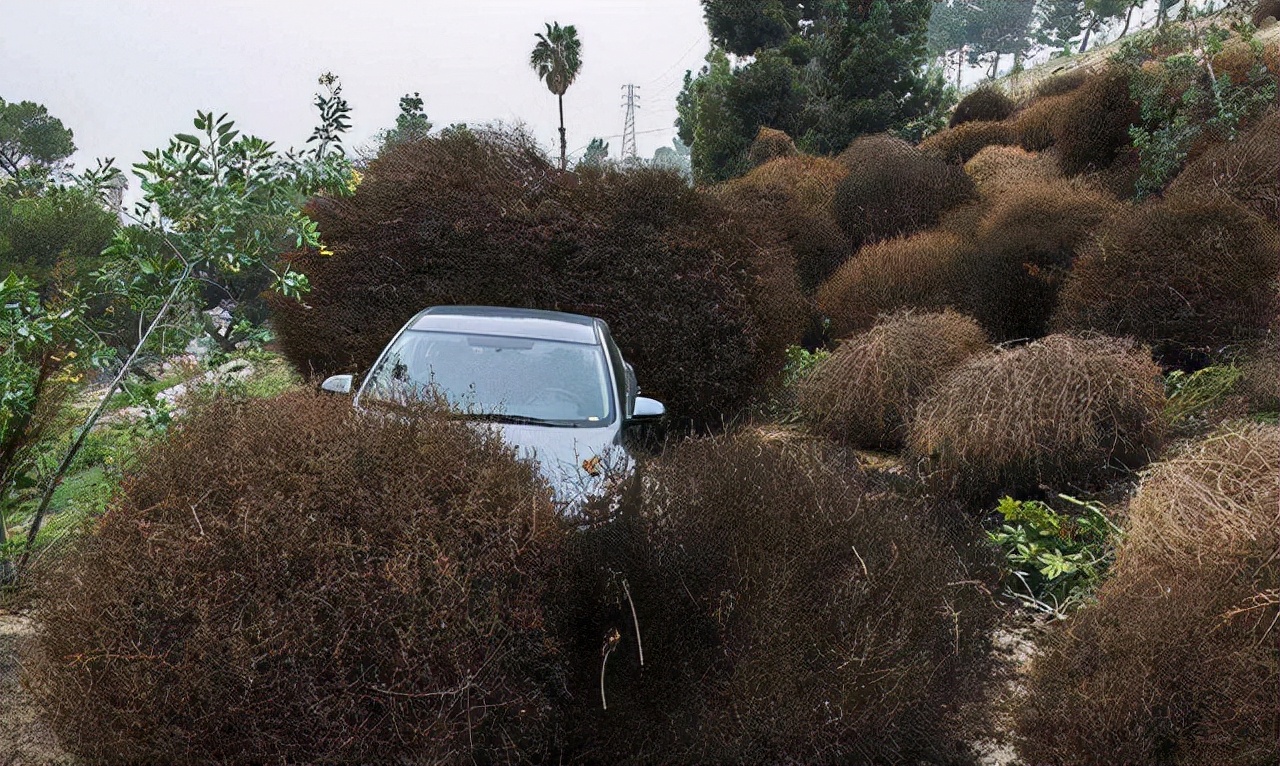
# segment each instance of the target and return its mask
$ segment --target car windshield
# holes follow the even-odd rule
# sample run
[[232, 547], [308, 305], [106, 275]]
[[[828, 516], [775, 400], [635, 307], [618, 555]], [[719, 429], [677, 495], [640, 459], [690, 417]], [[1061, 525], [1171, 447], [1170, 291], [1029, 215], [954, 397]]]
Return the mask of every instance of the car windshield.
[[598, 345], [549, 340], [408, 330], [397, 339], [372, 375], [362, 396], [384, 401], [403, 401], [414, 398], [442, 397], [450, 406], [472, 418], [501, 422], [568, 427], [601, 427], [611, 424], [614, 415], [604, 352]]

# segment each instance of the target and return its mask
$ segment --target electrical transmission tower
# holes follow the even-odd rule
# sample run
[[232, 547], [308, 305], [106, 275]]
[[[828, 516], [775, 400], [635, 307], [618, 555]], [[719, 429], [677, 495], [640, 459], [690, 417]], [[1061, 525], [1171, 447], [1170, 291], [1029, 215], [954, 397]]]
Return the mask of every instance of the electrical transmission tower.
[[635, 117], [635, 111], [640, 108], [639, 104], [640, 98], [639, 91], [640, 87], [633, 84], [623, 85], [623, 106], [626, 111], [621, 151], [621, 158], [623, 162], [636, 161], [637, 155]]

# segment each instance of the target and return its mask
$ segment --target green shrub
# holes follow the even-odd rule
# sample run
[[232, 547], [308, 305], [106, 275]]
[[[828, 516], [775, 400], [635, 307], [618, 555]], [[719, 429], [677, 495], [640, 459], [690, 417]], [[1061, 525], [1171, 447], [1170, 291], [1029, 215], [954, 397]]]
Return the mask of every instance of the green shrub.
[[1177, 425], [1197, 416], [1217, 405], [1236, 388], [1242, 377], [1241, 368], [1229, 365], [1212, 365], [1189, 374], [1181, 370], [1173, 370], [1166, 377], [1165, 382], [1168, 399], [1164, 413], [1166, 422]]
[[1098, 504], [1079, 500], [1067, 495], [1058, 495], [1058, 500], [1075, 508], [1075, 512], [1062, 512], [1041, 501], [1002, 498], [996, 509], [1004, 522], [999, 528], [988, 533], [988, 539], [1002, 551], [1007, 567], [1006, 594], [1036, 609], [1057, 616], [1064, 616], [1072, 608], [1090, 596], [1114, 559], [1113, 538], [1119, 531]]
[[973, 185], [962, 169], [921, 151], [903, 141], [882, 134], [856, 139], [838, 159], [849, 168], [849, 173], [838, 185], [832, 205], [834, 216], [854, 247], [926, 229], [936, 223], [945, 211], [976, 196]]
[[[616, 529], [601, 538], [591, 583], [614, 579], [614, 589], [575, 587], [579, 645], [567, 647], [568, 656], [582, 659], [570, 685], [582, 707], [583, 750], [596, 762], [832, 763], [945, 761], [963, 758], [968, 748], [952, 714], [977, 699], [987, 666], [987, 635], [1001, 612], [982, 589], [993, 583], [990, 553], [968, 530], [948, 530], [925, 504], [870, 487], [851, 457], [811, 440], [785, 440], [749, 431], [717, 439], [685, 441], [648, 468], [645, 493], [630, 538]], [[601, 639], [618, 634], [604, 674], [608, 711], [600, 705]], [[642, 670], [632, 605], [636, 608], [645, 664]]]
[[1062, 291], [1052, 323], [1055, 328], [1074, 331], [1088, 330], [1134, 336], [1155, 346], [1167, 363], [1176, 363], [1183, 353], [1196, 350], [1212, 350], [1262, 334], [1275, 313], [1277, 262], [1277, 230], [1255, 214], [1223, 196], [1208, 194], [1196, 200], [1182, 198], [1146, 203], [1114, 217], [1098, 229], [1096, 236], [1083, 246]]
[[1274, 553], [1280, 549], [1276, 510], [1280, 505], [1280, 427], [1252, 425], [1232, 427], [1205, 438], [1178, 457], [1151, 469], [1130, 505], [1128, 532], [1118, 551], [1113, 575], [1099, 589], [1097, 603], [1080, 609], [1048, 635], [1034, 659], [1026, 690], [1013, 704], [1020, 757], [1027, 763], [1080, 763], [1259, 764], [1280, 760], [1280, 741], [1275, 736], [1276, 711], [1280, 709], [1280, 671], [1273, 635], [1280, 611], [1280, 563]]
[[1126, 341], [1102, 337], [1084, 338], [1054, 335], [1034, 343], [972, 358], [951, 373], [920, 405], [909, 424], [908, 446], [923, 462], [936, 488], [982, 502], [1005, 494], [1025, 496], [1046, 487], [1087, 491], [1092, 484], [1145, 464], [1162, 444], [1164, 393], [1159, 371], [1146, 348]]
[[955, 127], [968, 122], [977, 121], [988, 121], [997, 122], [1005, 119], [1013, 113], [1015, 106], [1014, 102], [997, 87], [989, 85], [981, 85], [961, 99], [953, 112], [949, 122], [949, 127]]
[[542, 758], [552, 745], [557, 645], [545, 628], [540, 607], [563, 539], [544, 483], [508, 447], [460, 422], [425, 413], [412, 420], [362, 417], [345, 401], [298, 394], [280, 399], [216, 403], [206, 412], [176, 421], [171, 437], [147, 454], [97, 527], [44, 572], [26, 684], [63, 746], [88, 762], [306, 762], [512, 760]]
[[815, 429], [837, 440], [869, 448], [902, 446], [906, 423], [918, 402], [943, 376], [969, 356], [990, 348], [986, 335], [975, 321], [949, 311], [929, 314], [898, 313], [884, 318], [869, 330], [845, 338], [832, 355], [801, 383], [797, 392], [800, 410]]
[[443, 304], [477, 304], [565, 310], [604, 318], [648, 391], [665, 402], [674, 417], [706, 423], [733, 417], [778, 380], [787, 346], [798, 341], [808, 318], [786, 246], [765, 225], [689, 187], [676, 172], [605, 169], [567, 175], [557, 172], [526, 135], [491, 131], [447, 131], [438, 137], [398, 143], [372, 162], [353, 197], [314, 200], [310, 210], [335, 254], [298, 253], [292, 262], [312, 283], [306, 306], [282, 299], [273, 303], [274, 322], [284, 354], [306, 376], [366, 371], [393, 333], [422, 307]]

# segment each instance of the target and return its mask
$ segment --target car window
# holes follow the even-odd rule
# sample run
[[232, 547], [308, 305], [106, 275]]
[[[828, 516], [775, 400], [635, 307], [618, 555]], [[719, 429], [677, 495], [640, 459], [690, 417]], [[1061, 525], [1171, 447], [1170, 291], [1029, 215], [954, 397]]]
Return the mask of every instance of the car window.
[[605, 355], [598, 345], [536, 339], [411, 330], [400, 335], [372, 375], [363, 395], [376, 399], [399, 400], [437, 395], [460, 412], [480, 416], [502, 416], [514, 420], [526, 420], [548, 425], [590, 427], [610, 425], [614, 415]]

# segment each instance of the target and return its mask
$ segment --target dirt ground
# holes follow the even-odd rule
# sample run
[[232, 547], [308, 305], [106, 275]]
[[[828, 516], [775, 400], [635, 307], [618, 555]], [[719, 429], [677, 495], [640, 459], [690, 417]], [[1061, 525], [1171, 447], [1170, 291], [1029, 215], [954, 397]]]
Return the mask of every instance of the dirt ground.
[[0, 611], [0, 766], [35, 766], [45, 764], [72, 764], [77, 762], [60, 749], [53, 735], [37, 718], [31, 701], [20, 685], [19, 644], [30, 636], [30, 624], [26, 618]]

